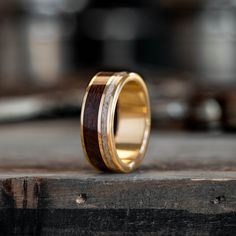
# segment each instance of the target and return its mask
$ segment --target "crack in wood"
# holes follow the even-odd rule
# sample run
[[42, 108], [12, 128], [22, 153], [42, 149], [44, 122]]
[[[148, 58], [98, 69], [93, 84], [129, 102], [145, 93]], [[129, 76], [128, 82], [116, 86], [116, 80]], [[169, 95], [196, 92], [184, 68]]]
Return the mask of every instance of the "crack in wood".
[[4, 200], [4, 206], [8, 208], [31, 208], [38, 209], [40, 191], [41, 179], [39, 178], [14, 178], [12, 179], [7, 179], [3, 181], [2, 182], [2, 197]]

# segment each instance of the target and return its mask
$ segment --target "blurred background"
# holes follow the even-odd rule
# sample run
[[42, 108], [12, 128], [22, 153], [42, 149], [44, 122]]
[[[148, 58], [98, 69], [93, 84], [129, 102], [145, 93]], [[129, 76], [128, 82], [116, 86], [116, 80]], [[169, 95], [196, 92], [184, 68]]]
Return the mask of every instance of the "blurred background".
[[0, 2], [0, 125], [38, 120], [66, 119], [71, 118], [79, 119], [82, 100], [86, 86], [93, 75], [99, 71], [134, 71], [140, 74], [145, 78], [150, 92], [152, 109], [153, 129], [215, 132], [236, 132], [236, 0], [122, 0], [118, 1], [102, 0], [98, 1], [92, 0], [9, 0]]

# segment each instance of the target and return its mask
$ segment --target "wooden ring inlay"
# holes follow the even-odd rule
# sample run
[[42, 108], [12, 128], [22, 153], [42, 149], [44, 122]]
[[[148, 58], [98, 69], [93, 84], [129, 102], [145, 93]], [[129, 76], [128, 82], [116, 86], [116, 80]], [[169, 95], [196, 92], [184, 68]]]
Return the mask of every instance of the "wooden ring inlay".
[[83, 122], [83, 126], [84, 144], [91, 163], [99, 169], [108, 171], [108, 169], [103, 161], [99, 147], [98, 136], [98, 115], [101, 98], [105, 87], [105, 85], [92, 85], [89, 90], [88, 93], [85, 105]]

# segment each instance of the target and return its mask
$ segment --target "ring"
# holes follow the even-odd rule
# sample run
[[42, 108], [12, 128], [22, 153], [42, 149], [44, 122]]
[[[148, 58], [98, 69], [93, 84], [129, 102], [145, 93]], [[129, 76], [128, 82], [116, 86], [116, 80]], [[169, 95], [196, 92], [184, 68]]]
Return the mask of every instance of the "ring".
[[81, 113], [81, 139], [83, 148], [85, 155], [91, 164], [99, 170], [119, 172], [130, 172], [140, 166], [146, 152], [150, 133], [151, 118], [149, 97], [147, 88], [142, 78], [137, 73], [117, 72], [100, 72], [93, 77], [87, 88], [83, 101]]

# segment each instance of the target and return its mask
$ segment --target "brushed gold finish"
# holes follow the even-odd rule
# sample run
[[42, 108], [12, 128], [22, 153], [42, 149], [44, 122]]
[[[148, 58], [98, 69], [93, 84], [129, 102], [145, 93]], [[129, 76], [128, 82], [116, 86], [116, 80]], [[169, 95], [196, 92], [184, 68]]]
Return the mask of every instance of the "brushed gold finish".
[[[97, 117], [97, 130], [91, 130], [91, 132], [97, 132], [97, 137], [101, 158], [108, 170], [116, 172], [130, 172], [139, 167], [143, 159], [146, 152], [149, 138], [151, 118], [149, 97], [147, 88], [143, 80], [138, 74], [123, 72], [113, 73], [108, 76], [104, 76], [102, 72], [94, 76], [89, 85], [86, 91], [83, 102], [81, 116], [81, 139], [85, 155], [92, 164], [99, 169], [100, 168], [91, 162], [92, 157], [88, 155], [88, 149], [94, 148], [89, 144], [85, 145], [84, 140], [84, 113], [85, 107], [88, 102], [87, 97], [91, 87], [95, 85], [105, 85], [99, 106]], [[93, 119], [92, 117], [88, 116], [88, 119]], [[87, 123], [91, 122], [86, 120]]]

